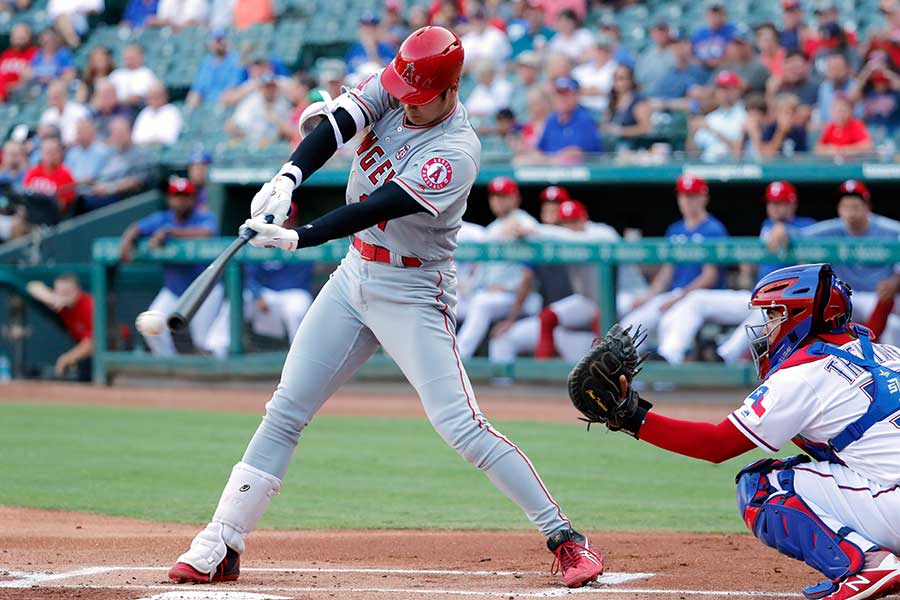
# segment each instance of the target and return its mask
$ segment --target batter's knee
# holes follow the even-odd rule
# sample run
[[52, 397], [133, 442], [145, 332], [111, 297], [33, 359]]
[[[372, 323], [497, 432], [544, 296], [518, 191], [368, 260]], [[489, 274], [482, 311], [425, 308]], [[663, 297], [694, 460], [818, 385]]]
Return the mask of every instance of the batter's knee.
[[432, 425], [446, 443], [467, 461], [482, 470], [488, 469], [498, 460], [514, 449], [503, 437], [492, 429], [487, 421], [482, 418], [474, 417], [469, 414], [464, 417], [438, 421], [432, 420]]

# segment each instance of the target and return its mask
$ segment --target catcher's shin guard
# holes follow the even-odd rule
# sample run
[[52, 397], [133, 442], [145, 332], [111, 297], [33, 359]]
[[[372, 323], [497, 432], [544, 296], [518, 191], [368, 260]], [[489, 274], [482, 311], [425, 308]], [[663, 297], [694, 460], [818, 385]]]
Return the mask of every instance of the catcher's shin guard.
[[[845, 538], [854, 531], [847, 527], [835, 531], [826, 525], [794, 491], [793, 482], [794, 472], [790, 469], [775, 471], [757, 470], [758, 466], [765, 468], [773, 463], [788, 464], [770, 460], [767, 464], [761, 466], [762, 460], [741, 471], [737, 478], [737, 497], [739, 510], [747, 526], [761, 542], [792, 558], [803, 561], [833, 581], [858, 573], [864, 565], [864, 552], [858, 545]], [[777, 481], [777, 487], [770, 482]]]
[[183, 565], [189, 566], [199, 573], [208, 575], [212, 581], [220, 565], [225, 561], [230, 550], [239, 554], [243, 552], [245, 539], [256, 526], [267, 508], [271, 499], [280, 491], [282, 482], [277, 478], [245, 463], [238, 463], [234, 467], [223, 492], [211, 523], [195, 537], [189, 550], [180, 556], [170, 572], [170, 578], [177, 580], [194, 581], [196, 580], [172, 576], [186, 570]]

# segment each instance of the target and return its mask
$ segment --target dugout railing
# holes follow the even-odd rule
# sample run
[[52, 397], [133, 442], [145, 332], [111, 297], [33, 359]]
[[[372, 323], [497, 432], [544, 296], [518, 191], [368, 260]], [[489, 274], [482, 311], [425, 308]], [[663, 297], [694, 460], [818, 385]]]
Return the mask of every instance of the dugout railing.
[[[113, 277], [151, 263], [209, 263], [229, 244], [230, 238], [173, 241], [162, 248], [150, 250], [144, 244], [140, 245], [131, 264], [122, 265], [119, 261], [119, 238], [101, 238], [94, 242], [91, 276], [95, 305], [95, 350], [93, 379], [97, 383], [107, 383], [112, 375], [123, 371], [165, 376], [277, 376], [286, 352], [245, 353], [242, 345], [243, 285], [240, 264], [276, 259], [292, 262], [337, 263], [348, 251], [347, 241], [337, 241], [291, 253], [248, 247], [241, 251], [227, 267], [224, 277], [226, 299], [231, 303], [231, 345], [229, 357], [222, 359], [201, 355], [185, 355], [169, 358], [156, 357], [146, 352], [109, 351], [106, 344], [109, 325], [107, 300]], [[793, 263], [813, 262], [890, 264], [900, 262], [900, 241], [834, 239], [799, 242], [776, 254], [770, 253], [758, 238], [736, 238], [698, 243], [674, 244], [661, 237], [630, 242], [600, 244], [539, 241], [497, 244], [485, 243], [461, 244], [454, 257], [458, 262], [507, 261], [535, 264], [595, 264], [598, 271], [602, 331], [608, 329], [616, 319], [616, 267], [621, 264], [713, 263], [725, 265], [772, 262]], [[751, 386], [756, 379], [750, 364], [733, 366], [716, 363], [689, 363], [676, 366], [656, 361], [647, 365], [642, 376], [643, 381], [690, 386]], [[479, 356], [465, 362], [471, 378], [511, 377], [518, 381], [563, 381], [572, 365], [560, 360], [538, 361], [523, 357], [511, 365], [497, 365]], [[386, 355], [377, 353], [360, 372], [361, 377], [400, 378], [400, 371]]]

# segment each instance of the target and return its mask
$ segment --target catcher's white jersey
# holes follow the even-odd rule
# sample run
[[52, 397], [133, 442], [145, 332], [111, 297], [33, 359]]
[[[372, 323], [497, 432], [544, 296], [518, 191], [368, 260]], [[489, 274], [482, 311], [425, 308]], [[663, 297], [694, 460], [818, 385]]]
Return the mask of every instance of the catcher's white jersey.
[[[830, 454], [832, 461], [841, 462], [868, 479], [890, 486], [900, 483], [900, 410], [875, 424], [858, 440], [837, 453], [827, 445], [829, 441], [865, 413], [872, 399], [874, 388], [871, 374], [861, 367], [837, 357], [825, 356], [778, 370], [746, 398], [743, 405], [729, 416], [734, 425], [763, 450], [775, 452], [793, 439], [802, 448], [814, 455]], [[900, 370], [900, 348], [884, 344], [873, 344], [876, 361], [891, 370]], [[859, 341], [845, 343], [841, 348], [862, 357]]]
[[382, 88], [379, 71], [349, 93], [366, 114], [371, 124], [354, 157], [346, 192], [347, 204], [364, 201], [375, 189], [393, 180], [428, 211], [381, 223], [357, 234], [364, 241], [385, 247], [403, 256], [411, 256], [430, 261], [450, 258], [456, 247], [456, 238], [466, 207], [466, 202], [480, 164], [481, 143], [469, 122], [465, 109], [461, 104], [441, 122], [427, 127], [413, 125], [407, 122], [401, 106]]

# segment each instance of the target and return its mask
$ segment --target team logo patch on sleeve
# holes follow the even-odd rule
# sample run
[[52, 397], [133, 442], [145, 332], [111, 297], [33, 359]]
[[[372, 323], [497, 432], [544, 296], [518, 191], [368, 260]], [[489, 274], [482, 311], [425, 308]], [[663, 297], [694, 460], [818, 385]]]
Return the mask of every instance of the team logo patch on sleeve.
[[438, 156], [427, 161], [422, 167], [421, 172], [421, 177], [427, 187], [436, 190], [444, 189], [450, 182], [452, 177], [452, 168], [450, 163], [445, 159]]

